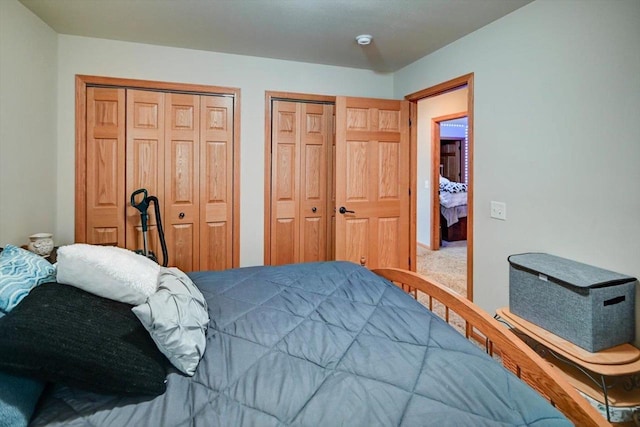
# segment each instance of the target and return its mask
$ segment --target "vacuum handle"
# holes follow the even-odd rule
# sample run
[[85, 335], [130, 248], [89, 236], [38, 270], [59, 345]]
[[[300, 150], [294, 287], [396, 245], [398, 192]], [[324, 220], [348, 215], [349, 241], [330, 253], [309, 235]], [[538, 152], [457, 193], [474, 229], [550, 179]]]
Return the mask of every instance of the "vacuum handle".
[[[131, 194], [130, 205], [135, 208], [141, 212], [146, 212], [149, 204], [147, 199], [148, 197], [148, 193], [146, 189], [142, 188], [135, 191]], [[141, 202], [136, 202], [136, 198], [139, 194], [143, 194], [143, 198], [139, 201]]]
[[[148, 214], [149, 200], [148, 193], [146, 189], [142, 188], [137, 190], [132, 193], [130, 202], [132, 207], [133, 207], [139, 211], [141, 216], [141, 223], [142, 231], [145, 232], [148, 230], [148, 220], [149, 216]], [[142, 199], [137, 203], [135, 198], [141, 194], [143, 195]], [[146, 251], [146, 244], [145, 246], [145, 253]]]

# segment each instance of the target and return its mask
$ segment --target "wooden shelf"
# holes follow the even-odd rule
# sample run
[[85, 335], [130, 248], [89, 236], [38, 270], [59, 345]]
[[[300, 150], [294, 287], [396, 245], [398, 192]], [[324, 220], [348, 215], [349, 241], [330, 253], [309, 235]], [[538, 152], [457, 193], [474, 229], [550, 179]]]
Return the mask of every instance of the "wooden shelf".
[[497, 314], [513, 327], [570, 361], [595, 373], [606, 376], [621, 376], [635, 374], [640, 372], [640, 350], [630, 344], [624, 344], [595, 353], [591, 353], [559, 337], [544, 329], [513, 314], [506, 308], [497, 309]]
[[[571, 385], [588, 397], [616, 411], [622, 411], [628, 415], [640, 408], [640, 388], [634, 388], [640, 374], [640, 349], [628, 344], [618, 346], [595, 353], [591, 353], [572, 343], [544, 329], [513, 314], [506, 308], [497, 309], [497, 315], [515, 330], [522, 334], [522, 338], [532, 346], [539, 344], [545, 348], [540, 353], [548, 363], [562, 373]], [[620, 423], [612, 423], [612, 425], [624, 427], [637, 425], [632, 421]], [[603, 391], [603, 381], [607, 390], [606, 397]], [[631, 385], [631, 390], [625, 390], [625, 385]]]
[[[600, 386], [577, 368], [552, 357], [544, 357], [549, 363], [563, 372], [570, 384], [580, 391], [601, 403], [604, 403], [604, 395]], [[635, 389], [628, 391], [624, 389], [622, 380], [615, 383], [608, 381], [607, 385], [612, 387], [607, 390], [609, 405], [620, 408], [625, 407], [636, 407], [640, 405], [640, 389]]]

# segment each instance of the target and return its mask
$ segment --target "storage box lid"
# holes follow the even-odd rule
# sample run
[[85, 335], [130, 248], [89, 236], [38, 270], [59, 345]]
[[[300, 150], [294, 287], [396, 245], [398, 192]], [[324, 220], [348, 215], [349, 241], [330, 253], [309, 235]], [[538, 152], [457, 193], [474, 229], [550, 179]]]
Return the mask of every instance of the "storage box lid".
[[526, 271], [539, 276], [541, 275], [550, 280], [563, 283], [582, 288], [594, 288], [618, 285], [635, 281], [634, 277], [629, 276], [585, 264], [548, 254], [542, 253], [525, 253], [508, 256], [508, 262], [515, 268]]

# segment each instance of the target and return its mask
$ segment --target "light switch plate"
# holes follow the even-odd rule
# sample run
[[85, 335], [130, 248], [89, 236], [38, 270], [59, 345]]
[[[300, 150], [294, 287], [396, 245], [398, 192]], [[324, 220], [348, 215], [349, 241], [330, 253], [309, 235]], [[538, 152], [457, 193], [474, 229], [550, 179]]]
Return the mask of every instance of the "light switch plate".
[[491, 217], [494, 218], [502, 220], [506, 220], [506, 203], [502, 202], [491, 201]]

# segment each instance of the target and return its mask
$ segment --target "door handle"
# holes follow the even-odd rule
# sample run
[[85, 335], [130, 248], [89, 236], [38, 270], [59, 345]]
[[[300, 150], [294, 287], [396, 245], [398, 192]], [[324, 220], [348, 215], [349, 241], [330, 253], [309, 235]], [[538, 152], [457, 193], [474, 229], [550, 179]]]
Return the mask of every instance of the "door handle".
[[339, 213], [343, 214], [348, 213], [355, 213], [355, 211], [349, 210], [348, 210], [343, 206], [339, 208]]
[[182, 219], [185, 217], [185, 213], [184, 212], [180, 212], [179, 214], [179, 218]]
[[311, 211], [314, 213], [318, 212], [317, 211], [317, 207], [312, 207]]

